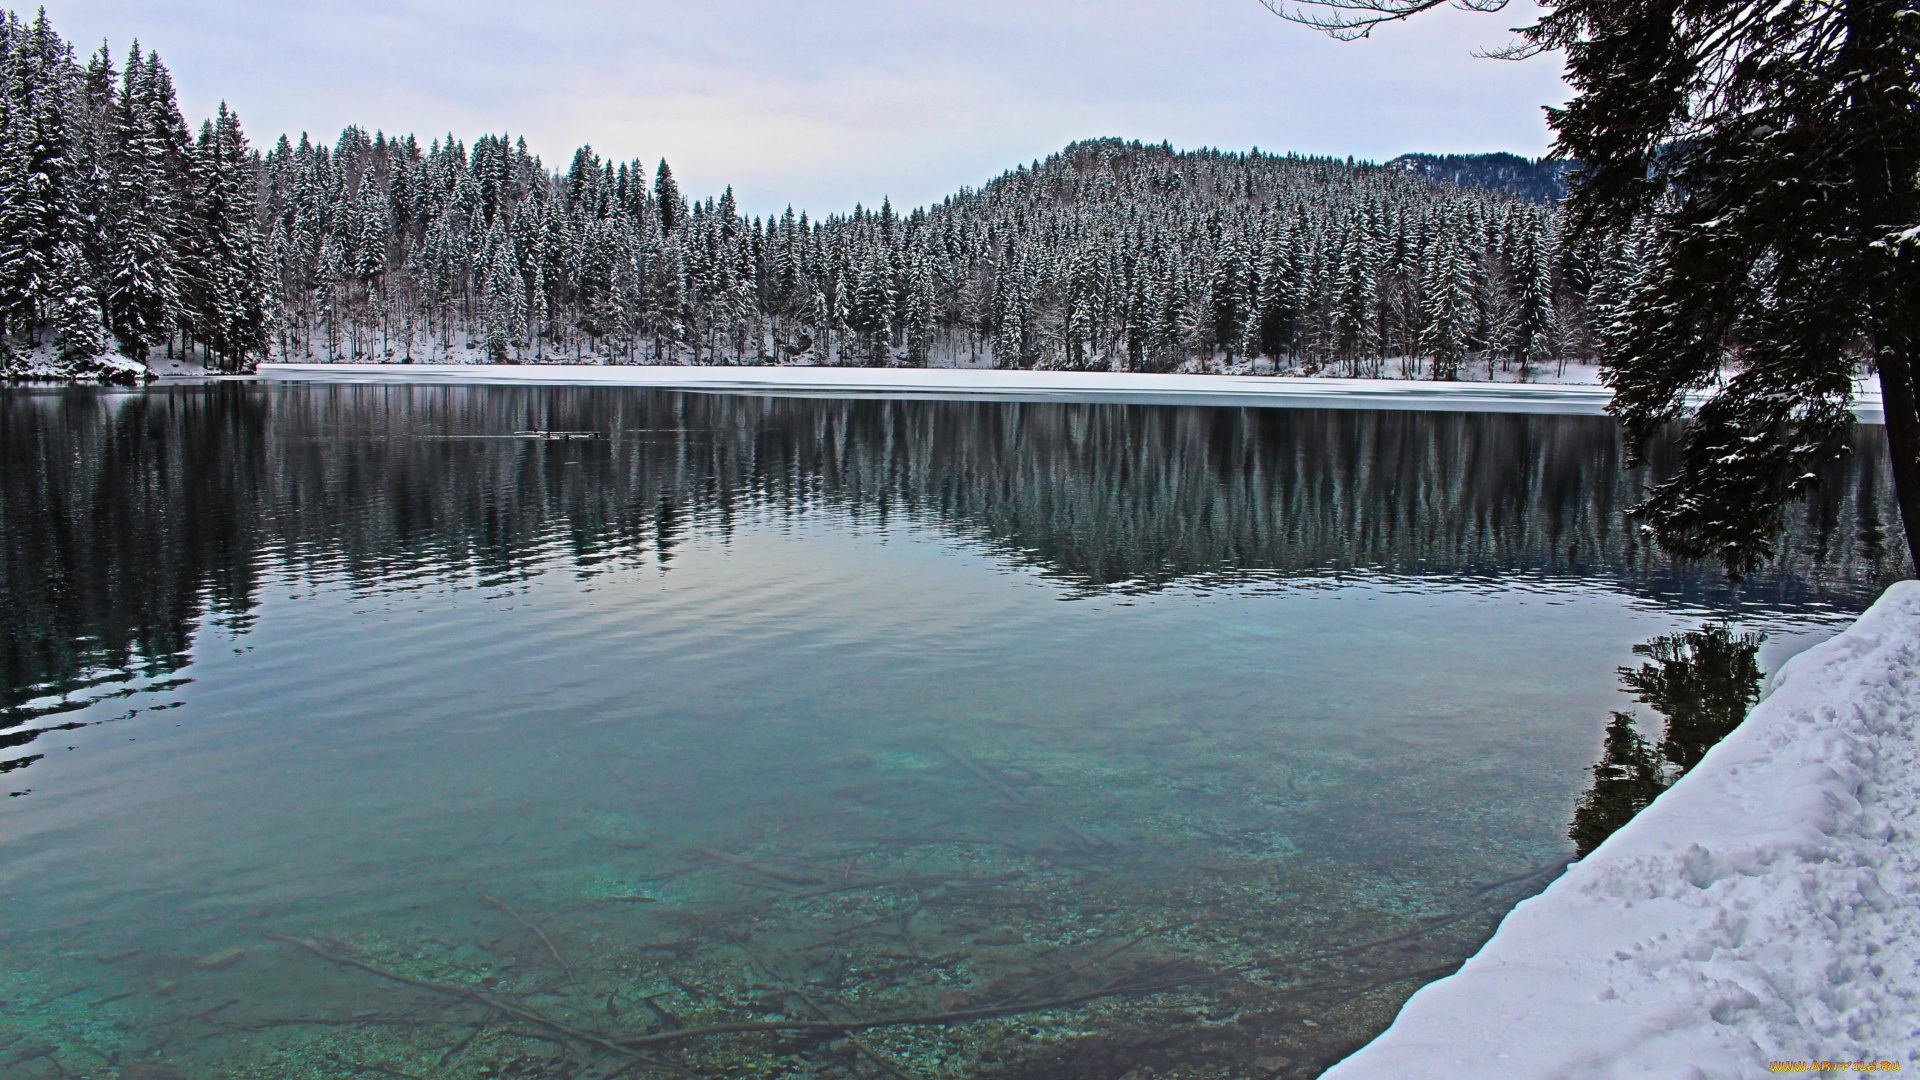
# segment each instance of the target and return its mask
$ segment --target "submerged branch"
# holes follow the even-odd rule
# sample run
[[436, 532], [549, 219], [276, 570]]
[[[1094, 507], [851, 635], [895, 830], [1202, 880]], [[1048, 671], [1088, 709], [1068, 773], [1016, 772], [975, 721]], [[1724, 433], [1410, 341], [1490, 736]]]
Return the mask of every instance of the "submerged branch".
[[724, 1022], [635, 1037], [618, 1037], [581, 1029], [470, 987], [411, 976], [332, 951], [310, 939], [267, 933], [266, 938], [298, 946], [323, 959], [399, 983], [471, 1001], [582, 1044], [628, 1058], [644, 1058], [639, 1050], [704, 1037], [732, 1034], [788, 1032], [847, 1033], [892, 1027], [954, 1024], [1067, 1007], [1114, 996], [1151, 993], [1207, 982], [1227, 974], [1220, 972], [1158, 982], [1111, 984], [1096, 990], [1039, 1001], [887, 1018], [840, 1021], [758, 1021]]
[[510, 916], [523, 927], [538, 937], [549, 953], [567, 976], [569, 982], [577, 985], [578, 980], [571, 966], [564, 958], [541, 928], [522, 917], [518, 912], [498, 899], [482, 894], [482, 900], [489, 905], [497, 908]]
[[847, 1032], [873, 1030], [891, 1027], [955, 1024], [1068, 1007], [1108, 997], [1151, 993], [1193, 985], [1222, 977], [1226, 972], [1209, 972], [1203, 975], [1154, 983], [1133, 983], [1113, 985], [1082, 993], [1027, 1003], [854, 1021], [773, 1021], [727, 1022], [620, 1040], [621, 1045], [631, 1048], [659, 1045], [697, 1037], [762, 1032]]
[[624, 1057], [639, 1057], [635, 1052], [599, 1034], [574, 1027], [527, 1008], [507, 1002], [474, 988], [410, 976], [381, 967], [356, 958], [332, 952], [313, 940], [276, 934], [266, 933], [267, 938], [301, 947], [324, 959], [340, 965], [350, 967], [393, 981], [478, 1003], [511, 1017], [530, 1023], [579, 1042]]
[[[802, 988], [788, 979], [751, 949], [745, 941], [736, 937], [733, 942], [752, 962], [796, 996], [823, 1019], [831, 1019], [831, 1013]], [[846, 1037], [851, 1044], [883, 1071], [897, 1080], [916, 1080], [888, 1057], [880, 1053], [851, 1032]], [[850, 1013], [854, 1012], [841, 1003], [842, 1010]]]

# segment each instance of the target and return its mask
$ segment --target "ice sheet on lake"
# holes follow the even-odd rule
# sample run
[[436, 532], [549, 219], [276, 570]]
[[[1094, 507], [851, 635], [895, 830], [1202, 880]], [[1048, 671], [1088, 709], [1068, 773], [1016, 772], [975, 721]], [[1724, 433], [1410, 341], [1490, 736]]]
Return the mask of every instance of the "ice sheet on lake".
[[1849, 631], [1788, 661], [1748, 720], [1680, 781], [1541, 895], [1515, 907], [1486, 946], [1457, 973], [1416, 993], [1387, 1032], [1324, 1075], [1329, 1080], [1479, 1076], [1522, 1078], [1749, 1077], [1765, 1073], [1772, 1061], [1911, 1061], [1920, 1055], [1920, 704], [1920, 581], [1896, 583]]
[[[403, 381], [413, 383], [451, 383], [634, 386], [694, 391], [840, 397], [855, 396], [1044, 401], [1601, 415], [1611, 391], [1595, 384], [1520, 384], [1314, 377], [1153, 374], [1016, 370], [730, 366], [261, 364], [260, 378], [305, 381]], [[1862, 395], [1855, 408], [1861, 419], [1878, 423], [1882, 415], [1877, 394]]]

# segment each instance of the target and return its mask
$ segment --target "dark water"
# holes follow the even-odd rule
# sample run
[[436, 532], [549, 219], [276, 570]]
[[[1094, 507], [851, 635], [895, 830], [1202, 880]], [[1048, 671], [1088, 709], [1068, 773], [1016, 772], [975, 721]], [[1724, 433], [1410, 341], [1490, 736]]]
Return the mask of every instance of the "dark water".
[[[1894, 575], [1902, 548], [1875, 427], [1795, 518], [1776, 561], [1742, 586], [1660, 559], [1621, 517], [1642, 480], [1622, 472], [1612, 422], [1595, 418], [744, 398], [589, 389], [224, 386], [133, 392], [7, 392], [0, 410], [0, 662], [0, 1077], [995, 1077], [1309, 1077], [1384, 1026], [1408, 993], [1455, 965], [1572, 853], [1567, 832], [1637, 643], [1716, 619], [1768, 635], [1762, 668], [1836, 630]], [[534, 429], [597, 432], [591, 441], [516, 438]], [[914, 1019], [849, 1035], [833, 1023]], [[733, 1022], [782, 1030], [684, 1034]]]

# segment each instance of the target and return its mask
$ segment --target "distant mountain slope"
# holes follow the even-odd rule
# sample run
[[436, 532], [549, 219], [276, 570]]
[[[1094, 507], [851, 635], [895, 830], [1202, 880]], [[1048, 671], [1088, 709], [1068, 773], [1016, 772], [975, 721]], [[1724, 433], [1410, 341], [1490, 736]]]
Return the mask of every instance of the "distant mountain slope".
[[1510, 153], [1466, 155], [1441, 155], [1410, 153], [1392, 159], [1387, 165], [1436, 180], [1492, 191], [1510, 193], [1531, 202], [1554, 203], [1566, 195], [1565, 173], [1575, 164], [1567, 160], [1540, 159], [1531, 161]]

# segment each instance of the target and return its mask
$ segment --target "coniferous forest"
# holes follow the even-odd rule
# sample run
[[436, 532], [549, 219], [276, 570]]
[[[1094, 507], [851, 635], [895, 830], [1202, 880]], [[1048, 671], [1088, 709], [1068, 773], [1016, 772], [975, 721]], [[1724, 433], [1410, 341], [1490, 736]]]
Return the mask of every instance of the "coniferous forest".
[[165, 62], [136, 44], [119, 60], [105, 48], [82, 62], [42, 15], [0, 19], [0, 347], [9, 376], [130, 380], [158, 355], [234, 372], [267, 358], [310, 361], [957, 365], [1121, 371], [1240, 371], [1436, 378], [1528, 378], [1594, 354], [1596, 334], [1636, 273], [1635, 244], [1583, 252], [1562, 244], [1558, 209], [1506, 193], [1433, 180], [1403, 166], [1090, 140], [904, 215], [888, 204], [827, 216], [743, 217], [730, 191], [701, 199], [681, 192], [667, 163], [604, 160], [586, 146], [556, 169], [509, 135], [427, 139], [346, 129], [331, 146], [283, 136], [261, 153], [225, 104], [194, 133], [180, 113]]

